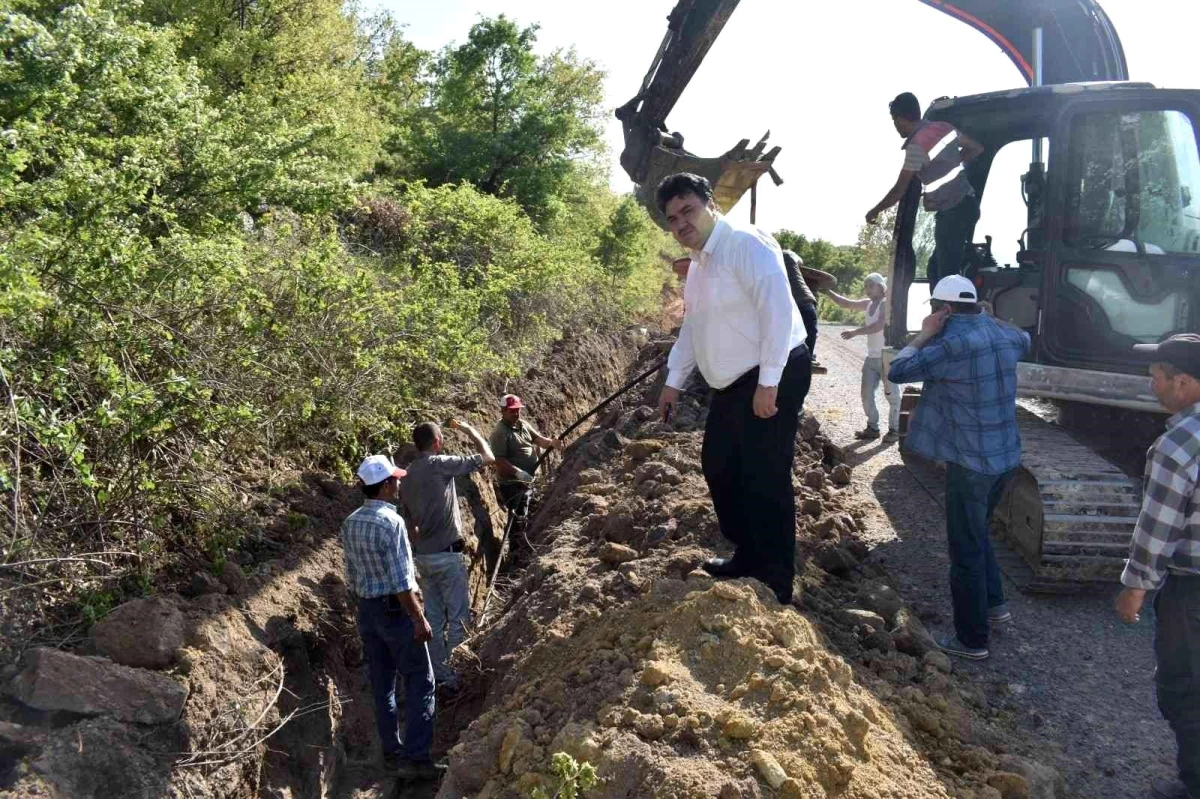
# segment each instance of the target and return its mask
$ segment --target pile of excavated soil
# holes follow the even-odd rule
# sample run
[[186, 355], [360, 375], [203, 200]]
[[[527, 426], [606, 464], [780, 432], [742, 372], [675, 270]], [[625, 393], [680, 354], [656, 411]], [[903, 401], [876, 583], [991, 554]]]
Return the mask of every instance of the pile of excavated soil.
[[801, 422], [794, 473], [798, 528], [797, 607], [781, 606], [764, 586], [750, 579], [716, 583], [696, 567], [723, 545], [698, 464], [705, 410], [694, 394], [688, 396], [671, 424], [660, 423], [648, 404], [612, 414], [568, 451], [566, 463], [528, 533], [536, 554], [497, 622], [473, 646], [487, 684], [483, 711], [450, 752], [450, 773], [437, 796], [517, 797], [543, 786], [552, 796], [551, 756], [562, 750], [597, 767], [602, 783], [587, 796], [754, 797], [1054, 797], [1058, 781], [1052, 770], [1009, 754], [974, 693], [959, 686], [919, 620], [872, 567], [864, 568], [850, 471], [810, 416]]

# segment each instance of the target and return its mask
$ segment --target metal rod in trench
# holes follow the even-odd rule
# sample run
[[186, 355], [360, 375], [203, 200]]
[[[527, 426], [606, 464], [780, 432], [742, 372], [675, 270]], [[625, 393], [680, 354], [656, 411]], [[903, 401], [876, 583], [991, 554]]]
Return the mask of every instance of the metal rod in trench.
[[[663, 357], [647, 370], [604, 400], [569, 426], [558, 438], [564, 438], [586, 421], [619, 397], [636, 386], [666, 365], [667, 359]], [[489, 581], [488, 591], [477, 623], [482, 626], [487, 614], [497, 578], [500, 572], [508, 538], [518, 516], [510, 507], [508, 517], [502, 537], [495, 567]], [[539, 458], [535, 472], [539, 469], [551, 450], [547, 450]]]
[[512, 508], [508, 508], [508, 516], [499, 547], [496, 564], [490, 579], [485, 601], [478, 620], [478, 626], [482, 627], [487, 615], [490, 602], [494, 592], [494, 587], [500, 571], [509, 535], [515, 525], [515, 521], [518, 517]]
[[[667, 358], [662, 358], [649, 369], [611, 395], [585, 414], [580, 417], [559, 436], [560, 440], [566, 437], [584, 422], [602, 410], [613, 401], [636, 386], [648, 377], [657, 372], [667, 363]], [[537, 469], [539, 469], [552, 450], [548, 449], [542, 454], [537, 462]]]

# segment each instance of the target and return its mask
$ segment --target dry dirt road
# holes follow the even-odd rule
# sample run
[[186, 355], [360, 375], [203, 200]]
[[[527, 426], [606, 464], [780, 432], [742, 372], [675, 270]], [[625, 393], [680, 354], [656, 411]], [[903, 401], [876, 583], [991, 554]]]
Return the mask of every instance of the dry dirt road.
[[[1057, 742], [1059, 749], [1045, 758], [1062, 772], [1074, 795], [1091, 799], [1124, 799], [1149, 795], [1148, 785], [1152, 778], [1172, 776], [1175, 752], [1174, 738], [1157, 710], [1153, 686], [1153, 614], [1148, 610], [1132, 628], [1118, 621], [1111, 604], [1118, 587], [1083, 595], [1056, 597], [1022, 595], [1007, 577], [1004, 585], [1016, 622], [993, 634], [990, 659], [982, 662], [956, 661], [956, 670], [976, 681], [993, 701], [1010, 712], [1015, 726], [1037, 731]], [[875, 501], [866, 535], [873, 548], [872, 556], [886, 565], [899, 592], [916, 605], [923, 603], [933, 612], [935, 635], [951, 630], [951, 622], [941, 473], [912, 459], [902, 459], [896, 445], [854, 441], [853, 432], [863, 426], [858, 378], [866, 346], [862, 337], [845, 342], [838, 334], [846, 328], [824, 325], [816, 348], [820, 361], [829, 368], [829, 374], [815, 376], [806, 407], [820, 419], [824, 434], [847, 450], [847, 461], [855, 465], [854, 481], [870, 489]], [[882, 413], [887, 414], [882, 391], [877, 400]]]

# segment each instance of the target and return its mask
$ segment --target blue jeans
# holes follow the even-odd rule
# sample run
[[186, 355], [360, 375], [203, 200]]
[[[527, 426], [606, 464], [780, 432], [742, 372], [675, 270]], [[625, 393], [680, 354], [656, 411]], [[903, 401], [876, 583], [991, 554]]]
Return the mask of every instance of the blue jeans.
[[988, 532], [990, 517], [1003, 492], [1012, 472], [996, 475], [981, 474], [950, 461], [946, 474], [946, 518], [950, 560], [950, 582], [956, 634], [960, 642], [969, 647], [986, 648], [989, 634], [988, 609], [1005, 603], [1000, 574]]
[[454, 552], [444, 552], [432, 554], [417, 554], [418, 580], [425, 599], [425, 612], [433, 633], [429, 648], [437, 684], [453, 686], [457, 683], [456, 675], [448, 664], [449, 655], [466, 638], [466, 627], [470, 609], [468, 587], [468, 577], [463, 554]]
[[[358, 625], [368, 663], [378, 731], [384, 754], [400, 755], [413, 760], [429, 760], [433, 740], [435, 705], [435, 687], [433, 671], [426, 645], [415, 640], [413, 623], [394, 597], [387, 596], [359, 600]], [[397, 675], [404, 679], [406, 718], [403, 744], [399, 736], [395, 694]]]
[[935, 250], [929, 261], [927, 269], [930, 293], [941, 278], [961, 272], [965, 256], [965, 248], [972, 238], [980, 213], [978, 198], [972, 195], [963, 198], [959, 203], [948, 209], [935, 213]]
[[867, 419], [867, 426], [875, 430], [879, 430], [879, 414], [876, 404], [876, 392], [881, 382], [883, 383], [885, 397], [889, 406], [888, 427], [889, 431], [899, 431], [899, 423], [901, 390], [899, 385], [886, 380], [883, 372], [882, 357], [867, 357], [864, 362], [861, 381], [861, 399]]

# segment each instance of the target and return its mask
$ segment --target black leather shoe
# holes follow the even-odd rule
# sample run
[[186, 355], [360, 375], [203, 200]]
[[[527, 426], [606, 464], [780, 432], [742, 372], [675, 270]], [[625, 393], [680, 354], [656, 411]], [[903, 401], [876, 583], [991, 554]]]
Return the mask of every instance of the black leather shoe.
[[702, 563], [701, 568], [713, 577], [724, 578], [735, 578], [752, 576], [751, 572], [732, 558], [712, 558]]

